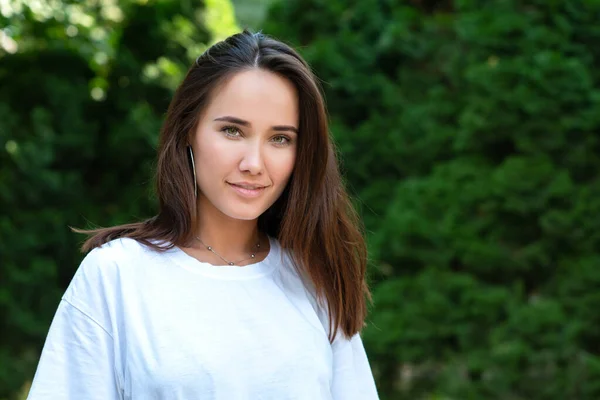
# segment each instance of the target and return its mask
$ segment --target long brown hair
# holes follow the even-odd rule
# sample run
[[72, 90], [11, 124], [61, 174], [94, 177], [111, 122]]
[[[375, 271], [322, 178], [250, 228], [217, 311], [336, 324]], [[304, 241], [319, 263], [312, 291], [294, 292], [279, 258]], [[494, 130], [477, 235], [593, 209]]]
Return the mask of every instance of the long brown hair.
[[339, 328], [348, 338], [360, 331], [364, 324], [367, 312], [366, 300], [372, 300], [366, 280], [367, 253], [361, 223], [341, 180], [335, 149], [329, 135], [326, 109], [320, 87], [306, 62], [289, 46], [260, 33], [252, 33], [246, 30], [212, 46], [198, 58], [175, 93], [169, 107], [160, 135], [155, 182], [159, 205], [158, 214], [148, 220], [106, 228], [73, 231], [90, 235], [81, 248], [84, 252], [120, 237], [132, 238], [161, 252], [176, 246], [186, 246], [192, 242], [197, 220], [193, 177], [185, 148], [202, 112], [210, 100], [211, 93], [223, 82], [237, 72], [253, 68], [260, 68], [280, 75], [293, 83], [298, 91], [300, 112], [298, 146], [296, 162], [290, 181], [281, 196], [257, 221], [260, 230], [278, 239], [282, 247], [289, 250], [296, 268], [300, 269], [313, 285], [320, 303], [325, 302], [329, 316], [330, 342], [336, 336]]

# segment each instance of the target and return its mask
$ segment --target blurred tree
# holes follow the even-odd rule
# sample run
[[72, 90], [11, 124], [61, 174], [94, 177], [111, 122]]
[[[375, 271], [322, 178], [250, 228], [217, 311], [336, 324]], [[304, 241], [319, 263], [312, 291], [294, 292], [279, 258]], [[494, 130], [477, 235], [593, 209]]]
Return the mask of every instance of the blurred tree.
[[0, 331], [3, 335], [0, 350], [0, 398], [11, 396], [31, 378], [50, 322], [60, 298], [82, 257], [77, 250], [83, 238], [70, 232], [68, 226], [87, 227], [88, 221], [106, 226], [152, 216], [154, 203], [149, 191], [158, 133], [172, 93], [194, 59], [212, 42], [223, 38], [238, 30], [230, 2], [219, 0], [192, 2], [182, 0], [62, 1], [0, 2], [0, 208], [5, 211], [0, 214]]
[[289, 0], [275, 3], [268, 16], [264, 31], [298, 46], [323, 82], [335, 135], [344, 163], [344, 171], [366, 222], [372, 258], [375, 306], [364, 338], [383, 399], [600, 399], [600, 216], [600, 46], [600, 3], [593, 1], [542, 1], [490, 0], [421, 1], [377, 0], [348, 1]]
[[274, 2], [274, 0], [231, 0], [234, 6], [236, 18], [241, 28], [248, 28], [254, 31], [259, 31], [262, 29], [262, 25], [270, 4]]

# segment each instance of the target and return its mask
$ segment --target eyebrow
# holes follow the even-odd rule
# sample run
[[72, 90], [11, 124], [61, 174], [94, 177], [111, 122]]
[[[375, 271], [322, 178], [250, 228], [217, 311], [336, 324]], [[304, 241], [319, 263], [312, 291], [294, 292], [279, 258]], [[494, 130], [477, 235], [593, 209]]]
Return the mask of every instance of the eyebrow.
[[[224, 117], [215, 118], [214, 121], [221, 121], [228, 122], [236, 124], [247, 127], [251, 127], [251, 123], [245, 120], [230, 116], [222, 116]], [[273, 130], [278, 131], [290, 131], [294, 132], [298, 135], [298, 130], [296, 127], [288, 125], [277, 125], [272, 127]]]

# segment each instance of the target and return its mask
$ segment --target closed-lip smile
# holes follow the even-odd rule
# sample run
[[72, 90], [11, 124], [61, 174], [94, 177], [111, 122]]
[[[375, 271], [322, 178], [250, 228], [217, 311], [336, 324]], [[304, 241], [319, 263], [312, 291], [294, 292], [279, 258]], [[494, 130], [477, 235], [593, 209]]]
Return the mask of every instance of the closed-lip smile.
[[237, 186], [242, 188], [245, 189], [252, 190], [261, 189], [267, 187], [267, 185], [263, 185], [255, 183], [243, 182], [235, 182], [237, 183], [230, 182], [226, 182], [232, 185]]
[[260, 196], [264, 193], [266, 186], [253, 183], [245, 182], [241, 182], [233, 183], [227, 182], [234, 191], [240, 196], [246, 198], [256, 198]]

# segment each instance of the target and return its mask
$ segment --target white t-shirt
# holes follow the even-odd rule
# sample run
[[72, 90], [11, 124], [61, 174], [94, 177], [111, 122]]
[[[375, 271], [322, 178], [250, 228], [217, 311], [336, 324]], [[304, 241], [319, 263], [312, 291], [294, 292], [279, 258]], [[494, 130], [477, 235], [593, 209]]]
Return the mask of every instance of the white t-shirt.
[[370, 400], [378, 398], [371, 370], [359, 334], [348, 340], [339, 332], [333, 344], [328, 342], [328, 320], [323, 308], [317, 304], [314, 294], [292, 267], [288, 252], [283, 250], [276, 239], [270, 238], [270, 252], [263, 261], [247, 266], [214, 266], [197, 260], [176, 247], [164, 253], [157, 252], [131, 239], [117, 239], [91, 251], [84, 259], [60, 302], [44, 346], [28, 399], [111, 400], [115, 399], [286, 400]]

